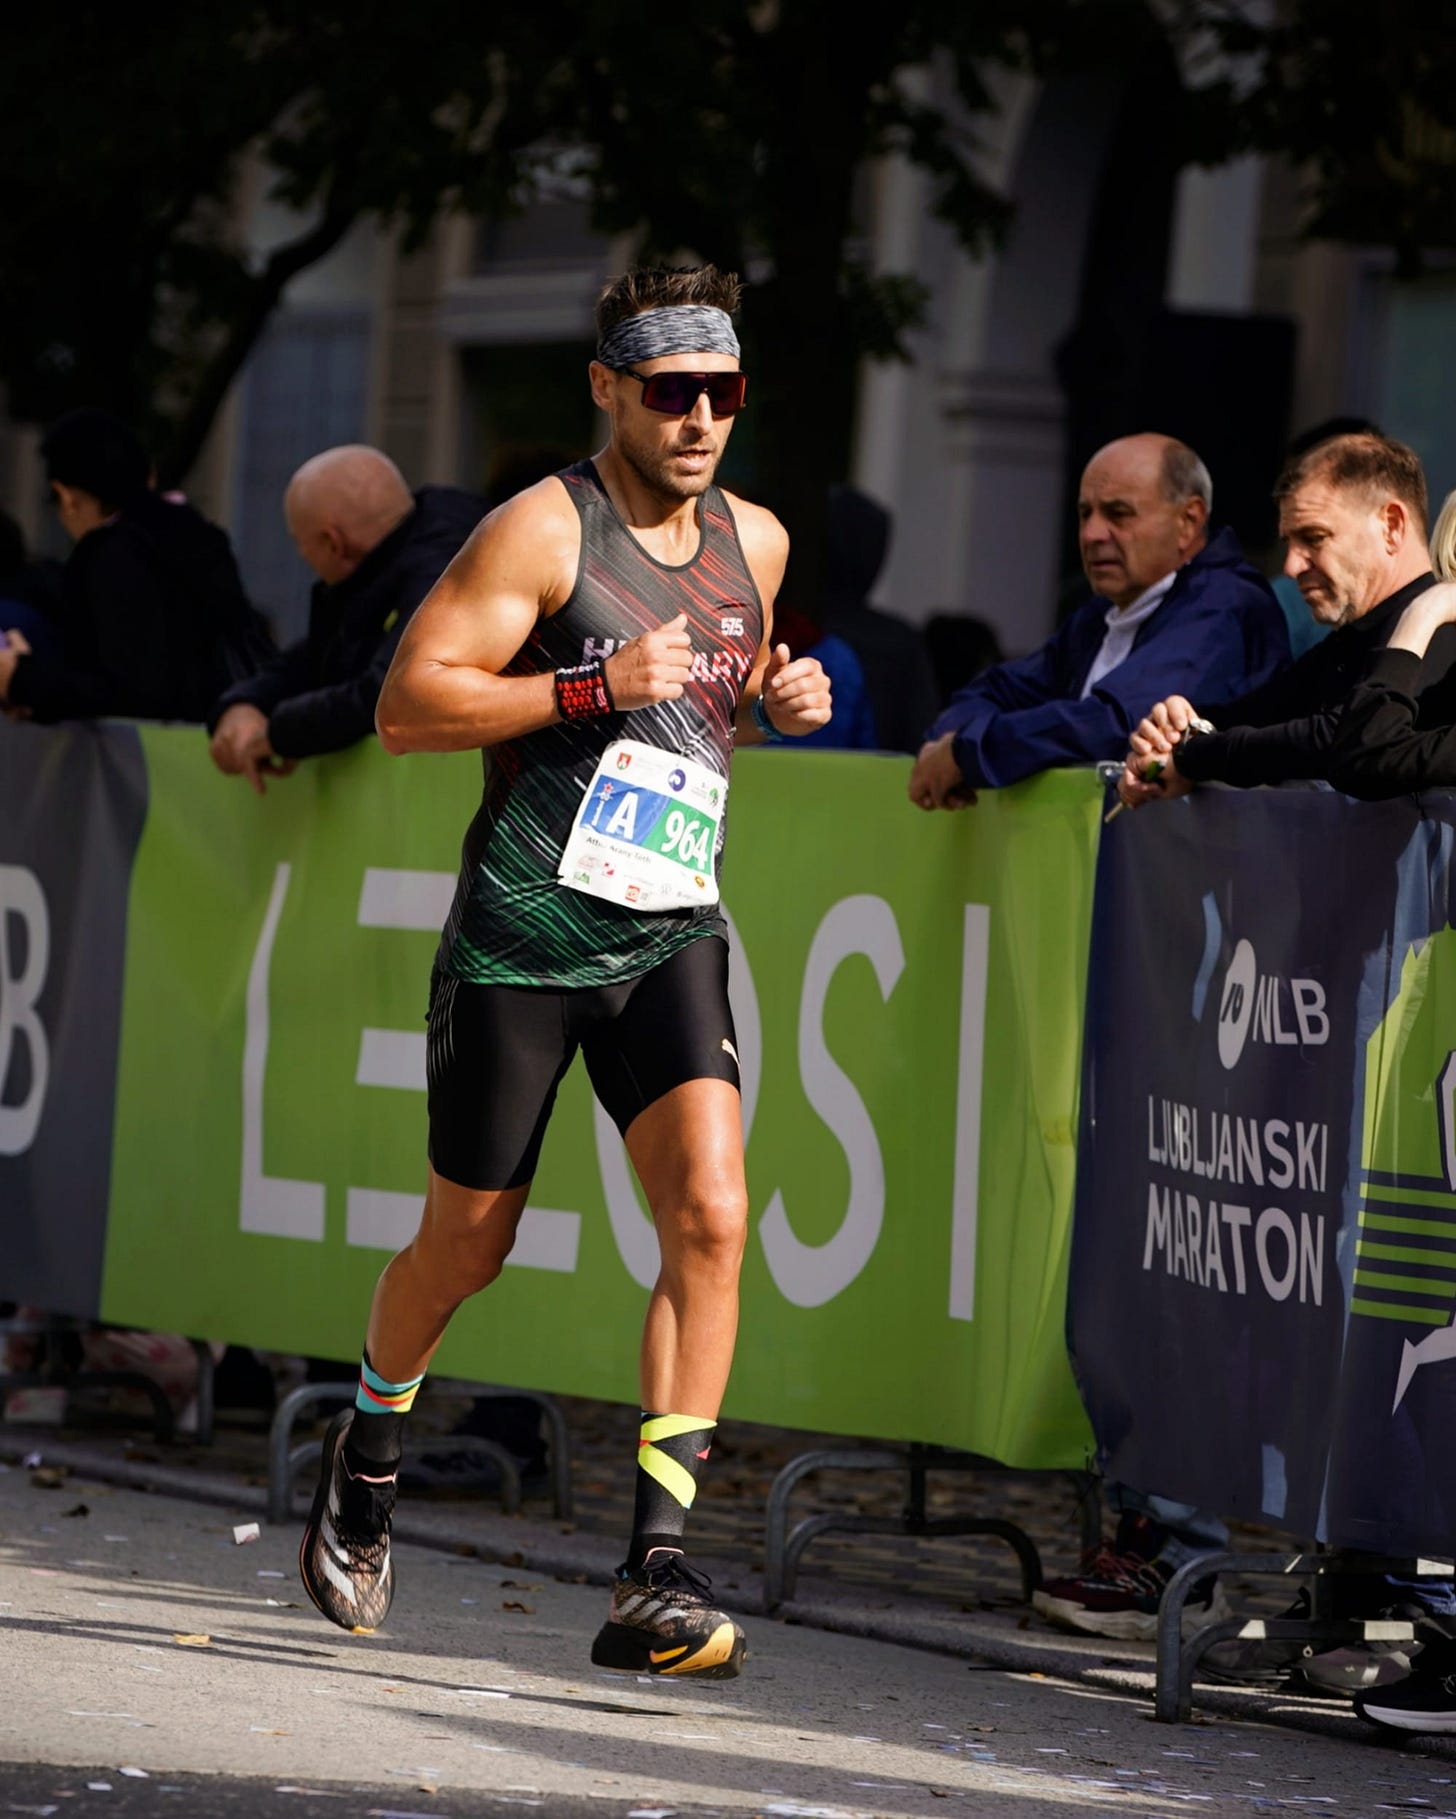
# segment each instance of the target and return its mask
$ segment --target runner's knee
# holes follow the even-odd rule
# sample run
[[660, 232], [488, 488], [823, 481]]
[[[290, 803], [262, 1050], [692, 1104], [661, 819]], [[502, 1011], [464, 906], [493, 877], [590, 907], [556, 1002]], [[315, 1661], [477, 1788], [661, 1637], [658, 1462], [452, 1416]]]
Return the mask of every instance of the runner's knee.
[[687, 1271], [736, 1274], [746, 1245], [747, 1225], [747, 1201], [741, 1191], [710, 1188], [688, 1191], [667, 1216], [659, 1218], [660, 1241], [665, 1265], [673, 1258]]

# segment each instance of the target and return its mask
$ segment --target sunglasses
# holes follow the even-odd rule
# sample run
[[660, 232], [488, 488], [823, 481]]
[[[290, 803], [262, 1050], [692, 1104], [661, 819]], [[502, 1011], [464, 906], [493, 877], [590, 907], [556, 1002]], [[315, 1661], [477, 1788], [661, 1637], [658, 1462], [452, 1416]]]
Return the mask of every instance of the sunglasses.
[[630, 369], [615, 369], [641, 383], [643, 407], [655, 412], [672, 416], [686, 416], [695, 409], [698, 397], [706, 391], [711, 413], [714, 418], [731, 417], [744, 407], [748, 377], [741, 372], [700, 372], [666, 371], [647, 376]]

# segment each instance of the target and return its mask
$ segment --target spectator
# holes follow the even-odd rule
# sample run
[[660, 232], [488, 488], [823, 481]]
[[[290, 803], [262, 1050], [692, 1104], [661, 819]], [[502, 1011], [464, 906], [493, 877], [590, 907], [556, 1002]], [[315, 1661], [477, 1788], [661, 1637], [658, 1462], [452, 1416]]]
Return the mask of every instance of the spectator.
[[[1456, 666], [1432, 681], [1422, 694], [1422, 676], [1433, 640], [1439, 635], [1449, 644], [1456, 619], [1456, 588], [1443, 584], [1418, 595], [1401, 615], [1387, 647], [1372, 654], [1363, 677], [1353, 690], [1335, 726], [1335, 762], [1342, 788], [1356, 796], [1377, 800], [1426, 788], [1456, 787]], [[1442, 583], [1456, 582], [1456, 491], [1448, 494], [1430, 537], [1431, 568]]]
[[10, 711], [45, 722], [107, 715], [202, 721], [219, 690], [269, 644], [262, 622], [246, 600], [227, 536], [182, 500], [152, 491], [150, 463], [131, 428], [101, 411], [80, 410], [57, 420], [40, 443], [53, 503], [74, 546], [62, 574], [59, 651], [46, 652], [16, 628], [0, 651], [0, 702]]
[[1094, 594], [1041, 649], [1024, 659], [995, 666], [961, 689], [930, 728], [911, 774], [909, 799], [923, 809], [958, 807], [974, 801], [976, 788], [1007, 785], [1052, 766], [1082, 764], [1118, 757], [1148, 698], [1176, 687], [1197, 687], [1209, 700], [1225, 701], [1272, 676], [1288, 659], [1288, 635], [1268, 584], [1244, 559], [1230, 530], [1207, 534], [1213, 492], [1207, 470], [1191, 448], [1166, 436], [1142, 433], [1109, 444], [1091, 459], [1082, 477], [1078, 505], [1083, 568]]
[[[869, 600], [887, 555], [891, 531], [891, 514], [868, 495], [847, 484], [829, 488], [825, 591], [822, 618], [825, 632], [843, 640], [858, 657], [873, 719], [873, 742], [881, 750], [917, 752], [922, 730], [938, 707], [934, 678], [923, 634], [897, 616], [872, 605]], [[848, 701], [835, 687], [835, 720], [841, 718]]]
[[0, 629], [19, 631], [32, 650], [50, 656], [60, 653], [59, 613], [61, 565], [52, 561], [37, 562], [29, 561], [20, 525], [8, 514], [0, 511]]
[[988, 621], [977, 617], [946, 612], [933, 614], [924, 625], [924, 638], [934, 677], [939, 707], [945, 708], [959, 689], [989, 668], [1005, 660], [995, 628]]
[[394, 462], [373, 447], [350, 445], [324, 451], [303, 464], [291, 479], [283, 499], [287, 525], [300, 554], [316, 576], [306, 637], [215, 699], [211, 720], [211, 756], [223, 773], [244, 776], [257, 794], [265, 793], [265, 774], [286, 774], [302, 758], [343, 749], [374, 733], [374, 710], [382, 680], [407, 621], [484, 514], [484, 501], [456, 488], [426, 487], [413, 494]]
[[[1292, 655], [1296, 660], [1328, 634], [1330, 627], [1314, 618], [1295, 580], [1282, 572], [1272, 579], [1271, 585], [1285, 615]], [[1378, 427], [1367, 418], [1343, 416], [1328, 419], [1300, 433], [1288, 445], [1286, 460], [1294, 460], [1321, 442], [1346, 434], [1380, 434]]]
[[[1332, 627], [1331, 635], [1275, 679], [1229, 705], [1197, 709], [1180, 693], [1158, 703], [1136, 729], [1118, 793], [1129, 806], [1186, 794], [1196, 782], [1219, 781], [1245, 787], [1297, 779], [1324, 779], [1345, 790], [1371, 792], [1373, 759], [1353, 742], [1348, 721], [1337, 739], [1346, 702], [1390, 640], [1407, 607], [1434, 584], [1426, 538], [1426, 484], [1419, 460], [1407, 446], [1377, 434], [1352, 434], [1321, 443], [1287, 464], [1276, 489], [1287, 552], [1285, 572], [1296, 580], [1315, 618]], [[1422, 716], [1425, 691], [1446, 677], [1456, 659], [1456, 631], [1447, 625], [1431, 634], [1426, 654], [1400, 669], [1411, 690], [1412, 715]], [[1156, 781], [1144, 779], [1142, 768], [1155, 758], [1164, 766]], [[1200, 734], [1191, 724], [1199, 716], [1212, 721], [1217, 730]]]

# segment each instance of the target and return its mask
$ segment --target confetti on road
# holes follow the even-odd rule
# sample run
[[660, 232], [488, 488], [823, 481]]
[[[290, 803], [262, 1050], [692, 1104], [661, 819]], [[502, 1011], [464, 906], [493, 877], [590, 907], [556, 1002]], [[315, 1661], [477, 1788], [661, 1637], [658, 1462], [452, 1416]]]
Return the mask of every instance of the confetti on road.
[[202, 1648], [212, 1646], [212, 1641], [210, 1635], [203, 1633], [192, 1634], [186, 1633], [174, 1633], [173, 1640], [177, 1645]]
[[260, 1537], [260, 1526], [256, 1521], [244, 1524], [234, 1525], [232, 1530], [233, 1540], [236, 1545], [243, 1545], [247, 1543], [257, 1541]]

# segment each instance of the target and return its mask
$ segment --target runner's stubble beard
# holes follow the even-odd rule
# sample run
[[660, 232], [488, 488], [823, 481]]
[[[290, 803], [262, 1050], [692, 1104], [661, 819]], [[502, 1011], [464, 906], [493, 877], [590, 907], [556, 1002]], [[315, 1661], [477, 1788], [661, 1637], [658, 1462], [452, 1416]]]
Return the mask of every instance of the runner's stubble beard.
[[[722, 452], [721, 445], [715, 448], [710, 441], [693, 441], [667, 450], [634, 442], [630, 436], [619, 434], [617, 445], [620, 455], [651, 493], [669, 503], [701, 496], [712, 484]], [[689, 474], [674, 473], [669, 465], [674, 455], [698, 449], [707, 452], [709, 459], [700, 472]]]

